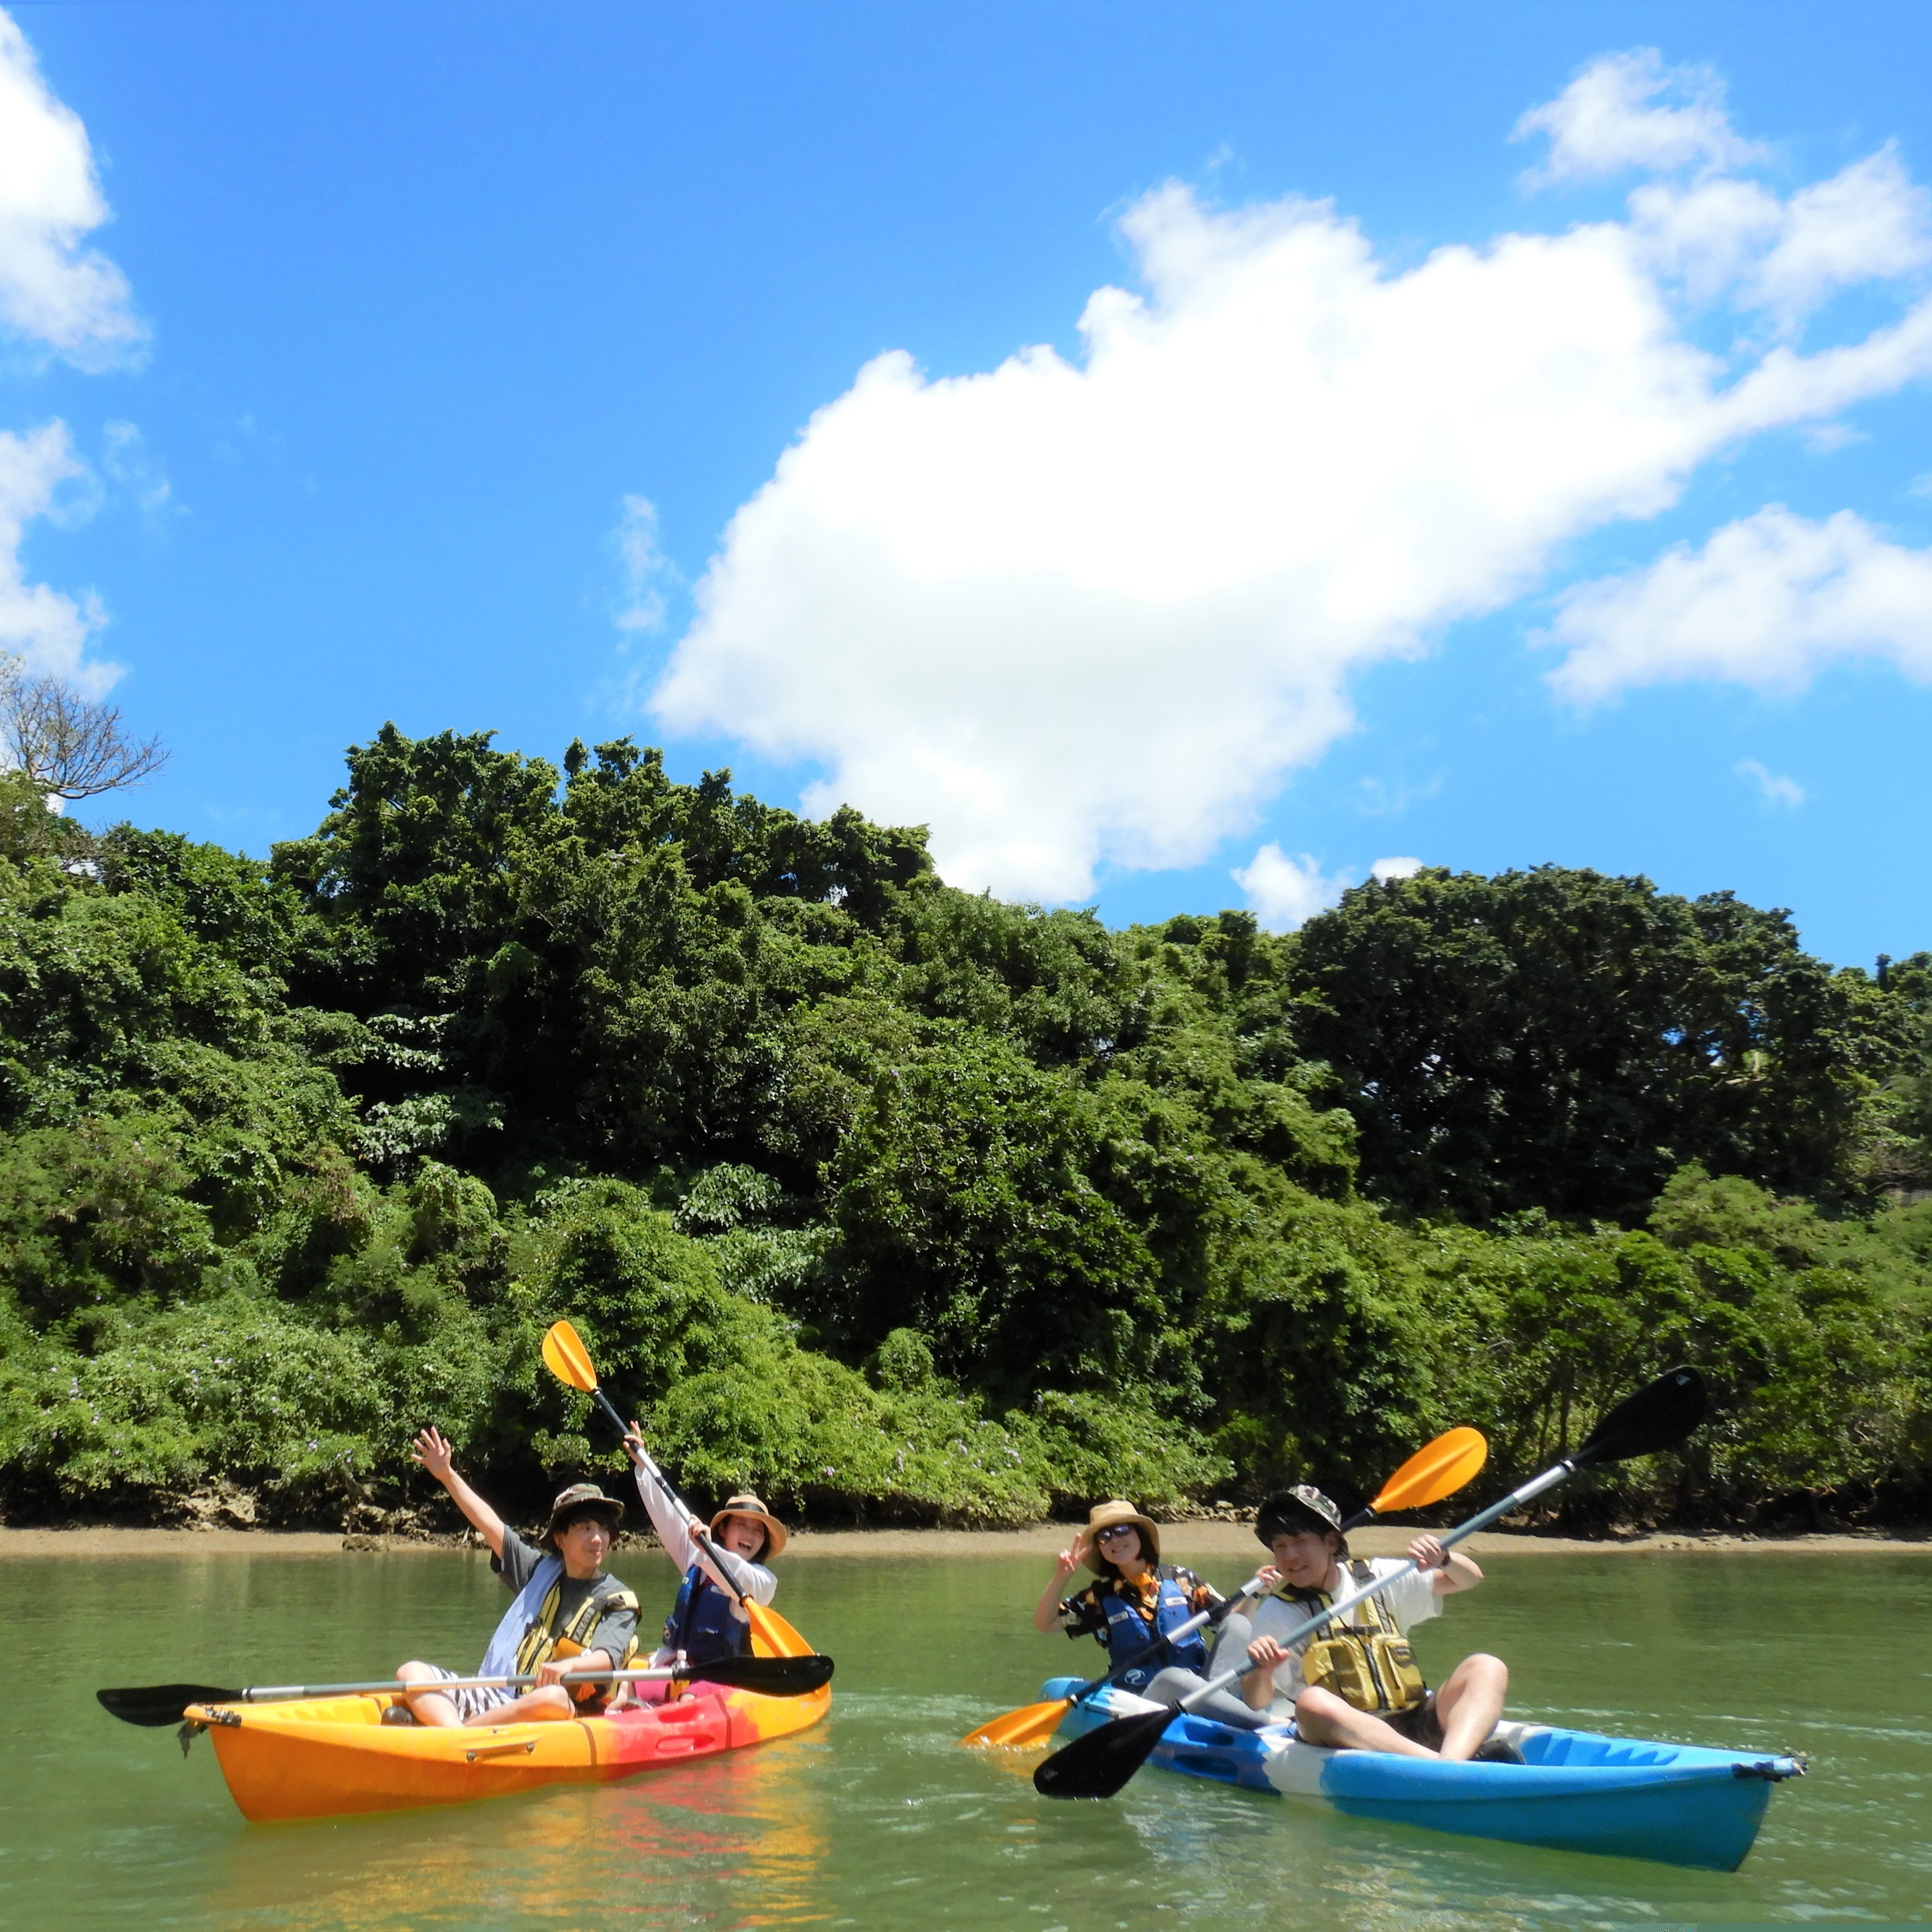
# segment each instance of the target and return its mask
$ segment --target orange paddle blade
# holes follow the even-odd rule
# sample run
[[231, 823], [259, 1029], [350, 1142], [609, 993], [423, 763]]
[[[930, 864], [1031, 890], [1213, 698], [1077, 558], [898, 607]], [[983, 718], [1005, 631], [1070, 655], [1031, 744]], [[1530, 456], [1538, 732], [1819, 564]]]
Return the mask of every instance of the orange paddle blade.
[[1460, 1427], [1448, 1432], [1413, 1455], [1388, 1479], [1370, 1507], [1378, 1515], [1424, 1506], [1440, 1500], [1464, 1486], [1482, 1469], [1486, 1460], [1487, 1445], [1484, 1436], [1472, 1427]]
[[775, 1657], [802, 1656], [813, 1654], [812, 1647], [776, 1611], [748, 1600], [745, 1603], [756, 1654]]
[[1052, 1736], [1073, 1701], [1064, 1698], [1009, 1712], [972, 1731], [958, 1742], [963, 1745], [973, 1747], [1023, 1748], [1042, 1743]]
[[544, 1364], [559, 1379], [584, 1393], [595, 1393], [598, 1387], [598, 1378], [586, 1348], [570, 1322], [564, 1320], [554, 1323], [544, 1334], [541, 1349]]

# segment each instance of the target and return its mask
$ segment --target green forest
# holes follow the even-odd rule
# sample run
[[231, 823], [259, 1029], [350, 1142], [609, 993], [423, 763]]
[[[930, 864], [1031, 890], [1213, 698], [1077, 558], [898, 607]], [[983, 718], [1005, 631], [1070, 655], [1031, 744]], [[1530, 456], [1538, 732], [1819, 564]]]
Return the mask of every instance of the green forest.
[[1473, 1423], [1492, 1438], [1488, 1493], [1543, 1465], [1636, 1382], [1683, 1360], [1704, 1370], [1719, 1412], [1688, 1450], [1572, 1485], [1555, 1521], [1588, 1531], [1666, 1522], [1782, 1528], [1924, 1520], [1932, 1486], [1932, 955], [1837, 970], [1804, 953], [1785, 914], [1558, 867], [1370, 883], [1286, 938], [1234, 911], [1125, 928], [946, 887], [916, 830], [797, 817], [734, 791], [728, 772], [673, 783], [658, 753], [622, 739], [546, 763], [456, 733], [412, 740], [391, 727], [348, 754], [346, 781], [316, 831], [256, 861], [163, 830], [82, 831], [17, 774], [0, 780], [0, 1505], [9, 1522], [115, 1520], [396, 1527], [421, 1521], [430, 1488], [406, 1462], [410, 1434], [438, 1422], [485, 1490], [527, 1510], [562, 1478], [620, 1466], [587, 1406], [541, 1366], [543, 1328], [568, 1316], [665, 1460], [700, 1498], [748, 1484], [808, 1522], [1019, 1524], [1123, 1493], [1166, 1514], [1307, 1478], [1366, 1488], [1436, 1432]]

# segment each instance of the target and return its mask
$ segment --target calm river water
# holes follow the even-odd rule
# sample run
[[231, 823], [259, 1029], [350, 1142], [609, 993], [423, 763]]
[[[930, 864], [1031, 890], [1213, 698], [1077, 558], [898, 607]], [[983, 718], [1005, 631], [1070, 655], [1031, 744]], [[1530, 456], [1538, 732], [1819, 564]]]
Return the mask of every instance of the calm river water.
[[[802, 1738], [612, 1786], [330, 1823], [248, 1827], [231, 1805], [206, 1739], [184, 1763], [170, 1732], [134, 1730], [106, 1718], [90, 1694], [102, 1682], [316, 1681], [377, 1675], [410, 1654], [470, 1663], [504, 1600], [481, 1558], [456, 1554], [25, 1558], [0, 1564], [0, 1612], [12, 1645], [10, 1760], [0, 1786], [0, 1924], [40, 1928], [1094, 1928], [1278, 1925], [1447, 1932], [1447, 1928], [1926, 1919], [1932, 1907], [1932, 1560], [1912, 1556], [1510, 1556], [1490, 1561], [1490, 1584], [1418, 1633], [1432, 1676], [1479, 1646], [1511, 1660], [1517, 1712], [1638, 1736], [1810, 1753], [1814, 1774], [1776, 1792], [1758, 1848], [1739, 1875], [1711, 1874], [1437, 1837], [1146, 1772], [1113, 1804], [1048, 1804], [1028, 1782], [1032, 1761], [956, 1749], [960, 1733], [1095, 1652], [1031, 1632], [1028, 1613], [1046, 1574], [1037, 1560], [812, 1558], [784, 1565], [780, 1606], [840, 1666], [830, 1720]], [[671, 1592], [664, 1558], [627, 1552], [614, 1566], [653, 1601]]]

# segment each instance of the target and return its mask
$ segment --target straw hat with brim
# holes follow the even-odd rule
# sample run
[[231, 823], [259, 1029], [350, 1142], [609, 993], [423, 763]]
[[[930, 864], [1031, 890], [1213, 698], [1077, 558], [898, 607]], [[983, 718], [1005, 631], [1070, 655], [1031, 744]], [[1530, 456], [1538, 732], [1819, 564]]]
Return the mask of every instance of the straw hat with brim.
[[1310, 1485], [1301, 1485], [1268, 1496], [1256, 1513], [1256, 1534], [1264, 1544], [1271, 1544], [1274, 1535], [1284, 1532], [1293, 1534], [1309, 1531], [1343, 1534], [1342, 1519], [1338, 1507], [1330, 1498]]
[[542, 1544], [554, 1549], [558, 1532], [580, 1516], [592, 1514], [607, 1520], [614, 1534], [625, 1514], [622, 1502], [604, 1496], [594, 1483], [580, 1483], [566, 1488], [555, 1498]]
[[758, 1521], [765, 1528], [767, 1540], [761, 1557], [766, 1561], [782, 1553], [788, 1540], [788, 1532], [755, 1495], [747, 1493], [731, 1496], [711, 1519], [710, 1530], [714, 1537], [718, 1534], [724, 1522], [729, 1516], [744, 1516]]
[[1132, 1526], [1139, 1532], [1142, 1542], [1141, 1556], [1152, 1567], [1160, 1562], [1159, 1532], [1154, 1523], [1128, 1502], [1117, 1499], [1106, 1502], [1094, 1508], [1080, 1540], [1085, 1544], [1087, 1565], [1098, 1575], [1106, 1576], [1097, 1542], [1098, 1532], [1111, 1526], [1124, 1524]]

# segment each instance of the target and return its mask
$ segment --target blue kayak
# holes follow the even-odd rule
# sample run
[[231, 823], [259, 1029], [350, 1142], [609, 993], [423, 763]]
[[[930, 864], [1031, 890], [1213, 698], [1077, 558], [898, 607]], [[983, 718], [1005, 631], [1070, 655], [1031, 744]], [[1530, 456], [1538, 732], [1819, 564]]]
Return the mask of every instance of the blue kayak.
[[[1496, 1734], [1518, 1748], [1523, 1765], [1456, 1762], [1361, 1751], [1330, 1750], [1300, 1742], [1287, 1723], [1256, 1732], [1235, 1730], [1192, 1714], [1179, 1714], [1166, 1729], [1150, 1762], [1169, 1771], [1262, 1792], [1318, 1801], [1342, 1813], [1465, 1835], [1723, 1870], [1737, 1870], [1753, 1846], [1774, 1784], [1803, 1773], [1803, 1762], [1795, 1757], [1624, 1739], [1552, 1726], [1504, 1722]], [[1114, 1718], [1156, 1708], [1130, 1694], [1108, 1689], [1073, 1706], [1059, 1728], [1065, 1740]], [[1069, 1696], [1082, 1680], [1055, 1677], [1042, 1688], [1046, 1699]]]

